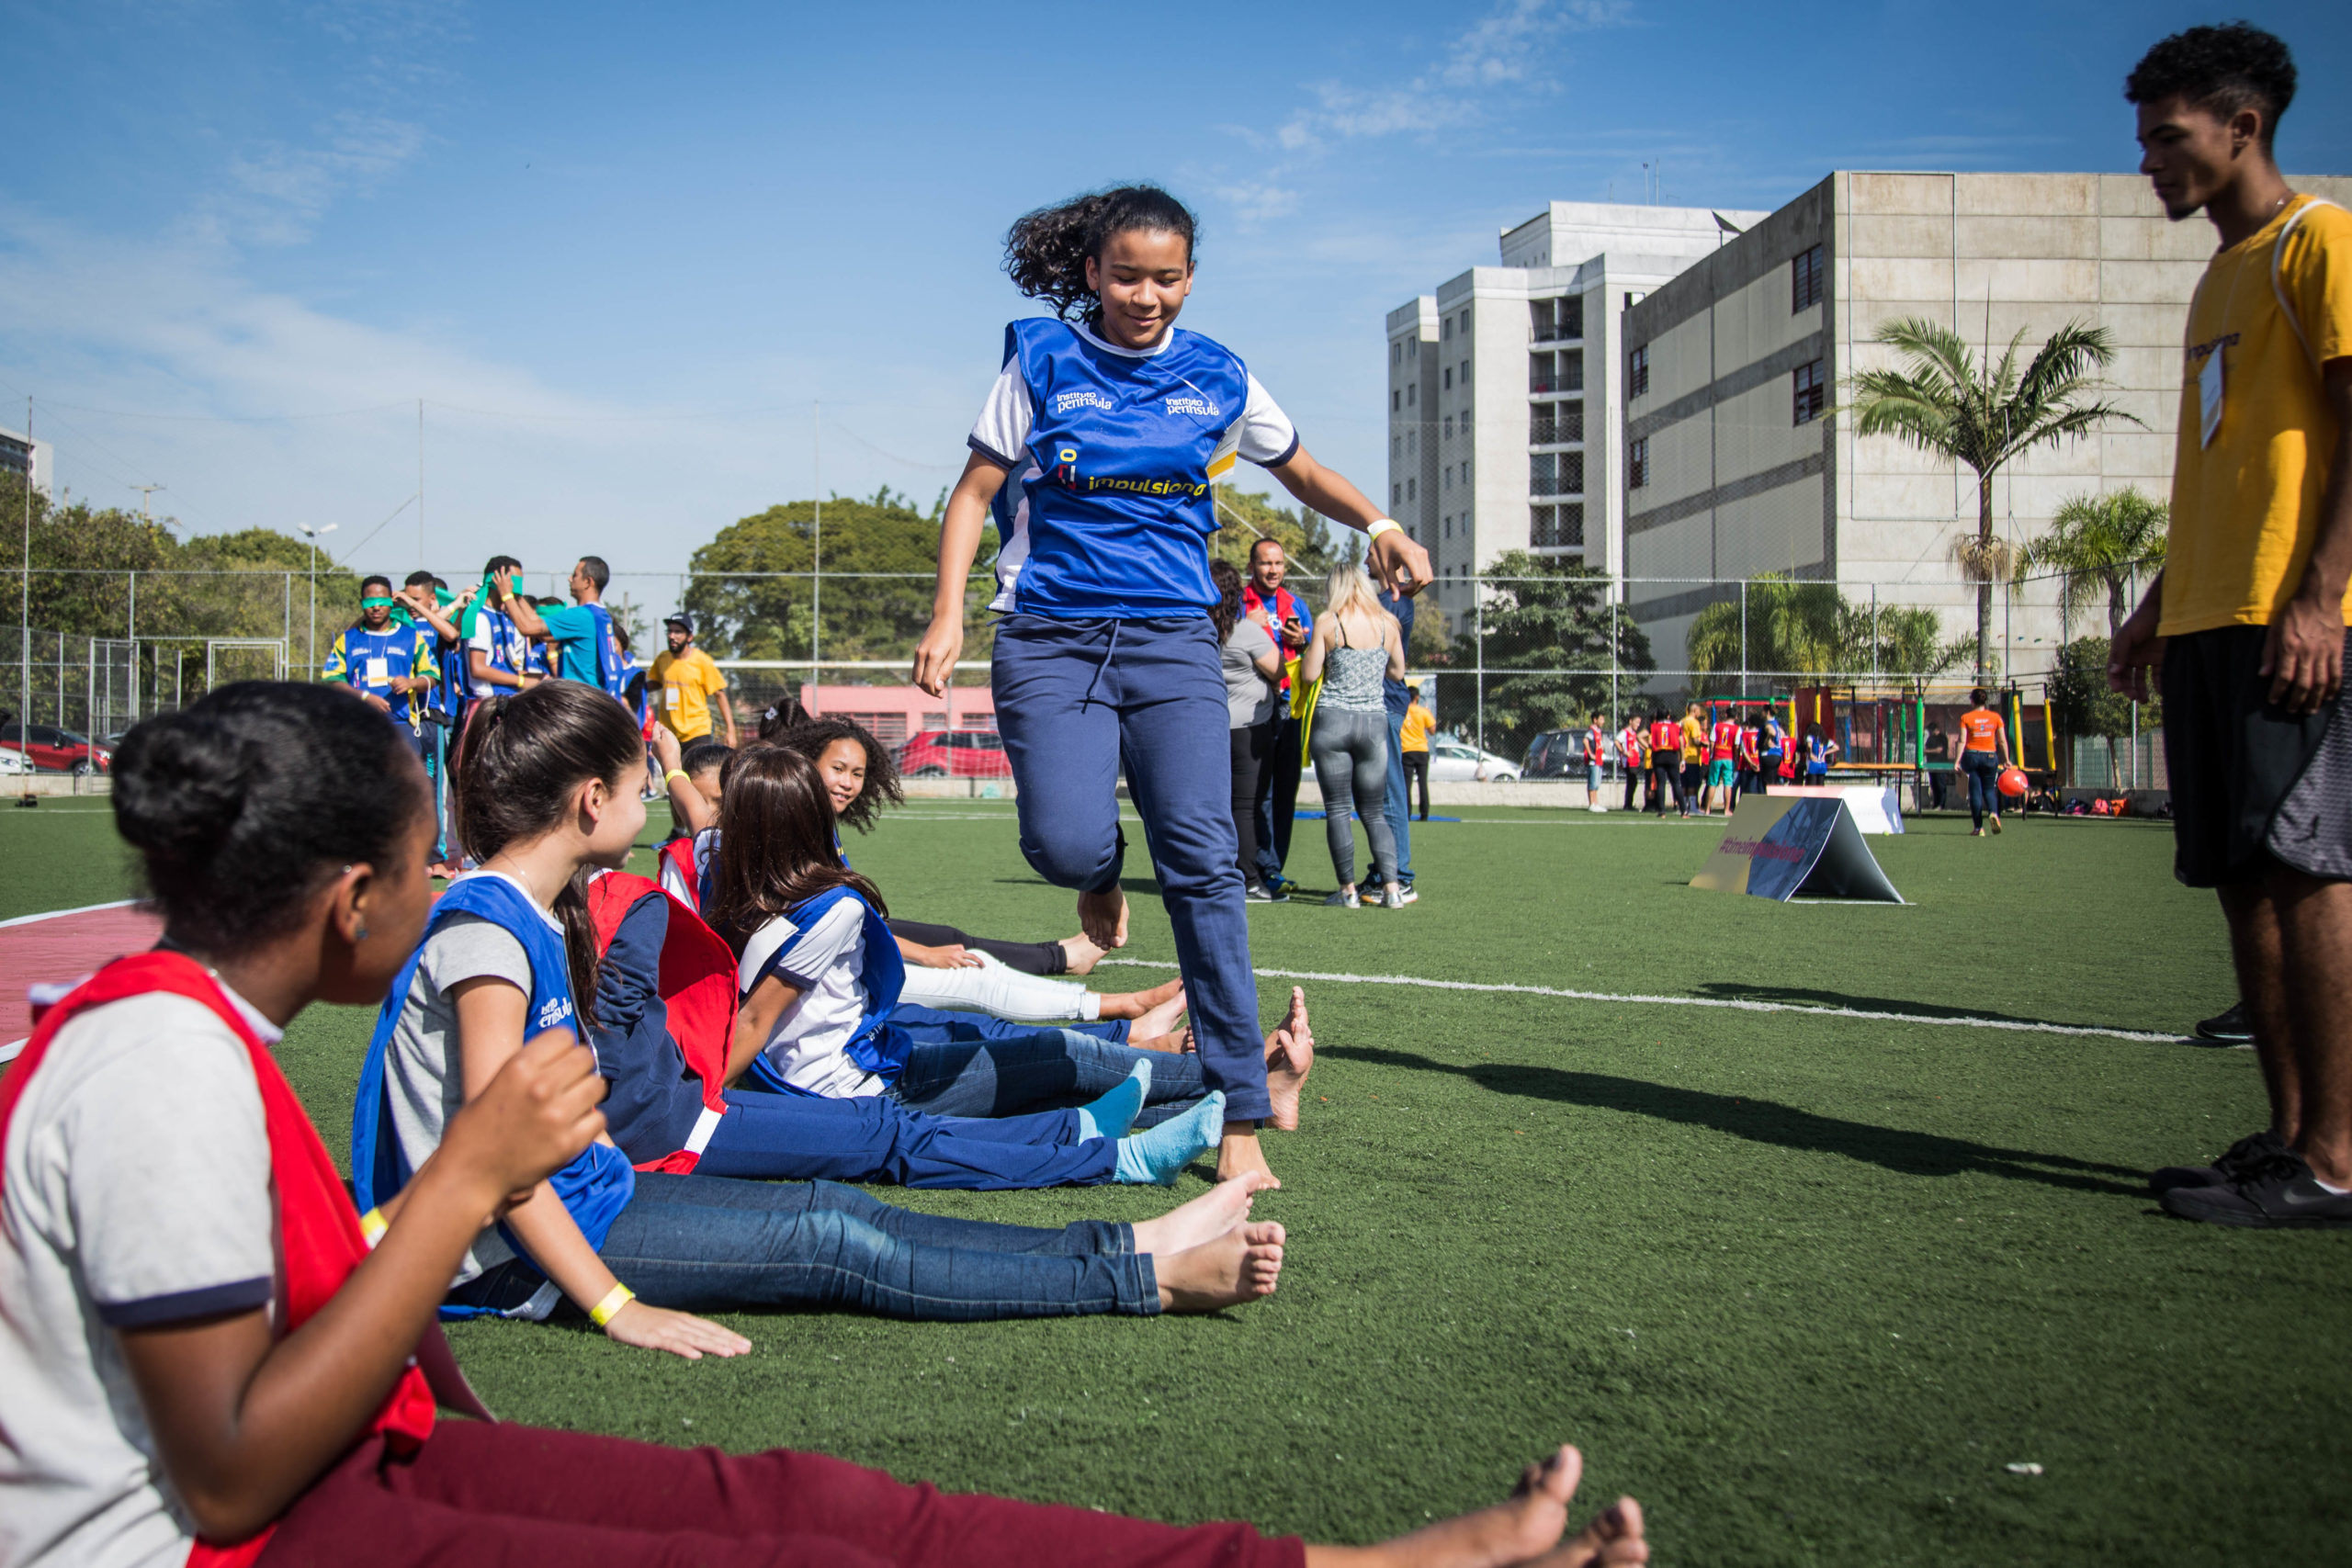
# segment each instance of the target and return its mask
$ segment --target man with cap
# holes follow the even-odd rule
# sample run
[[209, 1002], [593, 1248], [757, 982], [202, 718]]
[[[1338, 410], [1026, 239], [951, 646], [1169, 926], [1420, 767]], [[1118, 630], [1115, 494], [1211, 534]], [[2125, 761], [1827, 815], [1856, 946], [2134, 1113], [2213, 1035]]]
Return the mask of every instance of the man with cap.
[[694, 628], [690, 618], [683, 611], [665, 618], [668, 649], [655, 659], [648, 681], [659, 694], [655, 716], [684, 745], [714, 733], [708, 701], [715, 696], [725, 725], [725, 739], [729, 748], [739, 745], [737, 723], [727, 692], [727, 678], [707, 653], [693, 645]]

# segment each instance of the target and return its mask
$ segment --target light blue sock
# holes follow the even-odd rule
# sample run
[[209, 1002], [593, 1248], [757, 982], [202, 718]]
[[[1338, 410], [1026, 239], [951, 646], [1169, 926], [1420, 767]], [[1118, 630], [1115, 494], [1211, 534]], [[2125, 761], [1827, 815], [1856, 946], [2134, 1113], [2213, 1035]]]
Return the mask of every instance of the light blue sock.
[[1141, 1134], [1118, 1140], [1115, 1183], [1171, 1185], [1184, 1168], [1220, 1142], [1225, 1118], [1225, 1100], [1221, 1091], [1213, 1091], [1192, 1110]]
[[1078, 1110], [1080, 1143], [1104, 1137], [1125, 1138], [1148, 1097], [1152, 1067], [1148, 1058], [1136, 1062], [1127, 1078], [1096, 1100]]

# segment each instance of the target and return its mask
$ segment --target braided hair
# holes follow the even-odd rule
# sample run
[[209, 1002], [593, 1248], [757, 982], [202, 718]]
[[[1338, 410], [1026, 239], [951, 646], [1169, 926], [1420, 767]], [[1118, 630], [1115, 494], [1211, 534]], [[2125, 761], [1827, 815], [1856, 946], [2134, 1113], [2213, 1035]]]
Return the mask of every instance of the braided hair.
[[1187, 207], [1156, 185], [1135, 185], [1095, 192], [1027, 213], [1013, 224], [1006, 238], [1004, 268], [1023, 296], [1046, 301], [1064, 321], [1099, 318], [1101, 300], [1086, 281], [1086, 262], [1099, 258], [1113, 235], [1134, 231], [1172, 232], [1184, 239], [1188, 265], [1195, 252], [1196, 219]]

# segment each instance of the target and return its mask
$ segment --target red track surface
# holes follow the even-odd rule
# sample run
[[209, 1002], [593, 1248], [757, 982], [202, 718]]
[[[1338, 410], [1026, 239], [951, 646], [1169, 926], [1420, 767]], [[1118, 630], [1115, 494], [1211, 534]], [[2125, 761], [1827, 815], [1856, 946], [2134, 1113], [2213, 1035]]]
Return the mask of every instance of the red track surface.
[[90, 973], [115, 957], [152, 947], [161, 934], [161, 923], [154, 916], [132, 904], [64, 912], [0, 926], [0, 1047], [21, 1040], [31, 1032], [28, 988], [35, 984], [70, 982]]

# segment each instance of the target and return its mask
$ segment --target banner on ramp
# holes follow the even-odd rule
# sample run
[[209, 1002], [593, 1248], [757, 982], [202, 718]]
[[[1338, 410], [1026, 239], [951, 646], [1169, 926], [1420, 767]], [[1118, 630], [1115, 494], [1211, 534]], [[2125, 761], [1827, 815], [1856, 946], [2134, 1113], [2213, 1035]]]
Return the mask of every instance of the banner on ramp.
[[1691, 887], [1751, 894], [1782, 902], [1798, 896], [1904, 902], [1866, 844], [1846, 800], [1833, 796], [1743, 795], [1719, 847], [1690, 884]]

